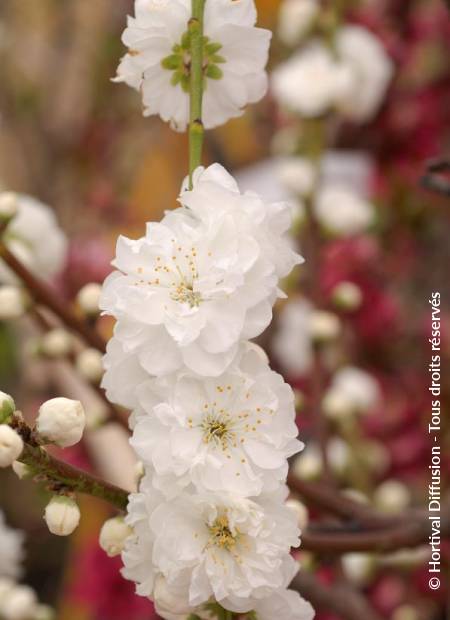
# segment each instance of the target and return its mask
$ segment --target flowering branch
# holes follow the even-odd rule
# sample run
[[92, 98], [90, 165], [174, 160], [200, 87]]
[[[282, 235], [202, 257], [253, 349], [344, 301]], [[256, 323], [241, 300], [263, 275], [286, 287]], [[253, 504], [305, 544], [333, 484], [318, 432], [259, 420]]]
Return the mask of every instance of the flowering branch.
[[105, 350], [105, 342], [98, 332], [92, 328], [75, 314], [72, 309], [67, 306], [57, 297], [49, 286], [31, 273], [16, 257], [8, 248], [0, 237], [0, 257], [23, 283], [34, 300], [48, 308], [64, 323], [66, 327], [72, 330], [80, 336], [86, 344], [97, 349], [103, 353]]
[[203, 142], [204, 132], [202, 117], [203, 81], [203, 19], [205, 0], [192, 0], [192, 15], [188, 27], [190, 38], [191, 64], [190, 67], [190, 114], [189, 137], [189, 167], [190, 187], [192, 190], [192, 175], [194, 170], [200, 165]]
[[31, 428], [16, 415], [12, 420], [11, 425], [21, 437], [24, 443], [24, 448], [18, 460], [29, 468], [30, 472], [40, 480], [44, 479], [51, 484], [53, 491], [68, 491], [86, 494], [105, 500], [121, 510], [125, 510], [128, 502], [128, 492], [64, 462], [52, 456], [43, 448], [38, 443]]

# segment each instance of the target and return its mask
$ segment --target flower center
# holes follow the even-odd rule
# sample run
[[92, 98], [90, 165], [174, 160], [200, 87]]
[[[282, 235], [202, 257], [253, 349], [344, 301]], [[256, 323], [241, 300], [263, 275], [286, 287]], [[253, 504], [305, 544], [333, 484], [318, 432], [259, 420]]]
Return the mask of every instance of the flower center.
[[187, 303], [191, 308], [195, 307], [199, 307], [200, 303], [202, 300], [201, 293], [193, 291], [193, 285], [185, 282], [183, 279], [182, 281], [175, 285], [173, 290], [170, 295], [173, 300], [180, 303]]
[[230, 417], [225, 411], [218, 414], [212, 413], [207, 414], [203, 419], [201, 426], [203, 433], [203, 439], [204, 443], [213, 443], [221, 447], [224, 451], [227, 449], [229, 442], [235, 441], [236, 435], [232, 430], [232, 425]]
[[[191, 58], [191, 37], [188, 30], [183, 34], [181, 44], [175, 44], [172, 48], [172, 53], [168, 56], [162, 59], [161, 64], [163, 68], [173, 72], [171, 83], [173, 86], [180, 85], [184, 92], [189, 92], [190, 80]], [[218, 65], [226, 62], [226, 59], [218, 53], [222, 46], [220, 43], [211, 42], [208, 37], [203, 36], [203, 71], [204, 77], [217, 80], [222, 79], [223, 73]], [[206, 80], [204, 80], [204, 88], [206, 88]]]
[[228, 519], [226, 515], [222, 515], [215, 520], [213, 524], [209, 526], [210, 538], [210, 543], [215, 546], [228, 550], [232, 549], [236, 544], [237, 535], [233, 535], [230, 529]]

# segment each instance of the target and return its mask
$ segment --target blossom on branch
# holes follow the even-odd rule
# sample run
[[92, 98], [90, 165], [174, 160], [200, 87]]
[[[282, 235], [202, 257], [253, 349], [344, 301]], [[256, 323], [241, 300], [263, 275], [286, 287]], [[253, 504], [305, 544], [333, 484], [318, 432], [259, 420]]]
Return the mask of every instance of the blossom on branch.
[[[191, 0], [135, 0], [135, 17], [130, 17], [122, 38], [129, 51], [122, 59], [118, 69], [116, 81], [123, 82], [142, 92], [145, 115], [158, 115], [178, 131], [185, 131], [189, 120], [189, 88], [191, 67], [190, 38], [188, 23], [191, 16]], [[255, 27], [257, 14], [253, 0], [241, 0], [237, 3], [226, 0], [206, 1], [204, 20], [203, 55], [204, 92], [202, 121], [206, 129], [223, 124], [232, 117], [240, 116], [248, 103], [255, 103], [263, 97], [267, 88], [267, 75], [265, 71], [271, 34], [268, 30]]]

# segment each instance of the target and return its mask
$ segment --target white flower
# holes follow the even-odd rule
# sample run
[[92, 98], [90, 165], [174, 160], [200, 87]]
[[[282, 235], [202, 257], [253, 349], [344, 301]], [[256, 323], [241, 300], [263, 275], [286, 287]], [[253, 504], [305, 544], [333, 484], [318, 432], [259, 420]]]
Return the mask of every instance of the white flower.
[[25, 313], [26, 307], [26, 296], [20, 287], [13, 285], [7, 285], [3, 286], [0, 286], [0, 320], [10, 320], [20, 318]]
[[144, 412], [138, 416], [131, 443], [141, 460], [155, 468], [153, 483], [165, 494], [172, 492], [174, 483], [179, 489], [192, 483], [197, 491], [234, 493], [245, 497], [275, 490], [285, 480], [287, 473], [287, 458], [299, 451], [303, 446], [296, 438], [298, 431], [295, 422], [294, 396], [292, 390], [277, 373], [273, 372], [255, 351], [245, 349], [238, 360], [221, 377], [203, 379], [185, 371], [165, 378], [149, 381], [138, 388], [138, 396]]
[[278, 27], [277, 32], [281, 41], [288, 46], [294, 46], [300, 42], [303, 37], [311, 27], [320, 10], [320, 5], [318, 0], [284, 0], [280, 7], [278, 18]]
[[303, 197], [309, 195], [313, 190], [317, 179], [318, 171], [316, 166], [308, 159], [304, 157], [287, 157], [280, 160], [277, 169], [279, 178], [282, 184], [288, 191], [297, 196]]
[[96, 316], [100, 312], [99, 305], [102, 288], [100, 284], [92, 282], [87, 284], [80, 289], [77, 295], [77, 302], [82, 311], [89, 316]]
[[97, 349], [91, 348], [86, 348], [77, 355], [76, 362], [76, 367], [81, 376], [91, 383], [99, 383], [103, 375], [103, 371], [102, 354]]
[[310, 441], [301, 455], [296, 458], [293, 464], [292, 469], [294, 475], [301, 479], [313, 480], [319, 477], [323, 469], [323, 461], [321, 451], [317, 445]]
[[15, 403], [12, 397], [8, 394], [0, 391], [0, 425], [8, 421], [14, 413], [16, 409]]
[[65, 496], [54, 496], [47, 505], [45, 509], [44, 518], [51, 533], [58, 536], [66, 536], [71, 534], [78, 526], [80, 519], [80, 511], [78, 506], [74, 500]]
[[17, 196], [14, 192], [0, 192], [0, 222], [4, 223], [10, 221], [14, 217], [15, 217], [19, 209], [19, 206]]
[[113, 557], [120, 554], [123, 550], [127, 539], [132, 534], [132, 530], [125, 522], [124, 517], [116, 517], [108, 520], [103, 524], [100, 532], [99, 543], [102, 549], [106, 552], [109, 557]]
[[[164, 121], [170, 121], [172, 128], [185, 132], [189, 117], [190, 46], [187, 25], [191, 15], [191, 0], [174, 0], [167, 2], [152, 0], [135, 0], [135, 17], [128, 17], [128, 25], [123, 35], [123, 42], [130, 49], [119, 65], [116, 81], [122, 81], [142, 92], [145, 115], [160, 115]], [[241, 0], [237, 3], [226, 0], [216, 0], [206, 3], [204, 21], [204, 90], [202, 120], [207, 129], [223, 124], [229, 119], [241, 115], [245, 106], [262, 98], [267, 90], [267, 76], [265, 70], [271, 33], [267, 30], [254, 27], [256, 20], [256, 10], [253, 0]]]
[[372, 204], [349, 189], [343, 186], [335, 185], [329, 185], [320, 190], [314, 205], [314, 212], [321, 225], [329, 232], [339, 236], [349, 236], [359, 234], [367, 230], [374, 220], [375, 214], [374, 208]]
[[[4, 235], [8, 247], [31, 271], [41, 278], [46, 279], [53, 277], [63, 268], [67, 251], [67, 239], [59, 227], [53, 211], [46, 205], [29, 196], [17, 194], [18, 212], [9, 225]], [[0, 262], [0, 282], [11, 284], [16, 283], [16, 278], [6, 266]]]
[[352, 86], [338, 101], [339, 109], [349, 118], [358, 122], [362, 122], [370, 120], [380, 107], [393, 74], [393, 63], [379, 39], [366, 29], [355, 25], [348, 25], [338, 31], [336, 41], [336, 47], [340, 60], [347, 65], [354, 75]]
[[140, 492], [131, 496], [127, 519], [128, 524], [134, 528], [135, 535], [129, 540], [122, 556], [125, 566], [123, 573], [125, 577], [136, 582], [138, 595], [151, 596], [155, 587], [155, 580], [160, 573], [165, 579], [166, 596], [171, 593], [194, 608], [206, 602], [212, 597], [226, 608], [236, 612], [244, 612], [253, 609], [255, 600], [265, 597], [288, 584], [299, 567], [289, 554], [290, 547], [299, 545], [295, 513], [281, 503], [288, 492], [283, 488], [269, 499], [263, 495], [254, 500], [233, 498], [225, 494], [183, 494], [167, 503], [145, 479]]
[[375, 491], [373, 496], [374, 504], [381, 510], [388, 513], [399, 513], [407, 508], [411, 501], [411, 494], [407, 486], [399, 480], [389, 479], [380, 484]]
[[270, 596], [255, 603], [254, 609], [257, 620], [313, 620], [315, 613], [311, 605], [301, 597], [299, 593], [292, 590], [281, 589], [275, 592]]
[[0, 424], [0, 468], [10, 467], [14, 461], [18, 459], [22, 452], [24, 447], [22, 439], [18, 433], [6, 424]]
[[101, 384], [109, 401], [131, 410], [135, 408], [138, 403], [136, 393], [136, 389], [138, 385], [148, 379], [148, 373], [144, 370], [139, 362], [139, 357], [135, 352], [127, 353], [124, 347], [118, 338], [112, 336], [107, 345], [107, 352], [103, 359], [104, 370], [105, 370]]
[[47, 400], [40, 408], [36, 422], [36, 429], [43, 440], [57, 445], [64, 448], [74, 445], [79, 442], [83, 434], [86, 420], [85, 413], [82, 404], [78, 401], [69, 399], [62, 397]]
[[341, 559], [343, 571], [348, 580], [357, 586], [364, 586], [371, 582], [374, 575], [375, 564], [375, 560], [372, 555], [365, 553], [347, 553], [342, 555]]
[[339, 319], [336, 315], [330, 312], [322, 310], [314, 310], [311, 315], [309, 325], [311, 336], [314, 342], [321, 343], [331, 342], [336, 339], [339, 334], [341, 327]]
[[333, 378], [330, 388], [326, 392], [324, 400], [324, 410], [330, 417], [339, 418], [347, 414], [358, 413], [366, 413], [376, 405], [380, 398], [380, 391], [377, 381], [368, 373], [355, 367], [344, 367], [337, 371]]
[[15, 579], [19, 577], [22, 572], [23, 548], [24, 537], [22, 532], [12, 529], [6, 524], [3, 512], [0, 509], [0, 580], [5, 577]]
[[342, 96], [342, 92], [348, 92], [353, 75], [350, 69], [336, 60], [328, 49], [317, 43], [313, 43], [305, 49], [295, 54], [288, 60], [276, 68], [272, 75], [272, 87], [273, 93], [280, 105], [305, 117], [315, 117], [323, 114], [332, 109], [337, 99]]
[[[285, 203], [266, 203], [256, 194], [249, 192], [241, 195], [233, 178], [220, 166], [216, 164], [205, 169], [196, 170], [193, 191], [182, 191], [180, 201], [185, 207], [167, 213], [162, 222], [148, 224], [146, 237], [133, 241], [120, 236], [114, 265], [121, 271], [110, 275], [105, 282], [101, 303], [101, 309], [119, 319], [114, 333], [126, 354], [138, 352], [140, 364], [149, 374], [160, 375], [175, 371], [183, 365], [202, 375], [217, 376], [225, 370], [236, 354], [239, 340], [252, 338], [260, 334], [271, 321], [273, 303], [280, 292], [278, 288], [279, 279], [287, 275], [300, 259], [289, 246], [285, 234], [290, 225], [289, 206]], [[105, 366], [116, 367], [118, 360], [107, 361]]]
[[344, 310], [352, 311], [356, 310], [360, 307], [363, 300], [363, 294], [359, 286], [350, 281], [342, 281], [334, 287], [332, 294], [332, 298], [337, 307]]
[[15, 585], [8, 590], [2, 598], [0, 608], [1, 617], [5, 620], [27, 620], [34, 617], [38, 602], [35, 592], [29, 586], [21, 585]]

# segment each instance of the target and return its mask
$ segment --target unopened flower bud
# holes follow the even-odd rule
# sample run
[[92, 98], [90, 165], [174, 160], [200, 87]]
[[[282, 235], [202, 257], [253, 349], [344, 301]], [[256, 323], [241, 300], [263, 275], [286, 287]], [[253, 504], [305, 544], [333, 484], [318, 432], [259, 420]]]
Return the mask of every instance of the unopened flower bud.
[[322, 473], [323, 465], [322, 457], [318, 447], [310, 443], [303, 452], [294, 460], [293, 467], [293, 474], [302, 479], [309, 480], [316, 479]]
[[361, 305], [363, 297], [361, 290], [354, 282], [344, 281], [335, 286], [332, 292], [332, 300], [336, 307], [342, 310], [351, 311], [357, 310]]
[[352, 414], [354, 409], [353, 405], [351, 401], [344, 392], [338, 389], [331, 387], [325, 394], [322, 403], [322, 408], [324, 413], [329, 419], [337, 421], [343, 420], [348, 418], [348, 416]]
[[391, 479], [384, 482], [376, 488], [373, 498], [376, 507], [385, 512], [392, 513], [400, 512], [406, 509], [410, 503], [411, 499], [410, 493], [406, 485], [399, 481]]
[[13, 192], [2, 192], [0, 195], [0, 223], [7, 223], [18, 213], [19, 205], [17, 195]]
[[320, 7], [318, 0], [284, 0], [280, 7], [278, 27], [278, 36], [283, 43], [288, 46], [294, 46], [299, 43], [311, 27], [319, 13]]
[[298, 527], [302, 530], [308, 525], [309, 519], [309, 514], [308, 510], [305, 505], [298, 500], [293, 498], [286, 500], [285, 505], [294, 511], [296, 515]]
[[106, 521], [101, 528], [99, 540], [100, 547], [104, 550], [109, 557], [113, 557], [122, 553], [127, 539], [132, 533], [131, 529], [125, 522], [124, 517], [115, 517]]
[[100, 284], [96, 283], [88, 283], [80, 289], [77, 295], [77, 301], [79, 306], [84, 313], [89, 316], [95, 316], [100, 313], [99, 304], [102, 288]]
[[339, 475], [340, 474], [344, 473], [350, 464], [350, 451], [347, 443], [339, 437], [334, 437], [328, 442], [327, 449], [327, 457], [332, 471]]
[[36, 423], [36, 429], [43, 440], [49, 443], [53, 443], [63, 448], [74, 445], [80, 441], [84, 431], [86, 419], [84, 410], [82, 405], [79, 401], [68, 399], [63, 397], [59, 397], [47, 401], [40, 407]]
[[90, 382], [95, 384], [99, 383], [103, 375], [104, 369], [103, 371], [102, 354], [94, 348], [89, 348], [82, 351], [76, 358], [76, 367], [81, 376]]
[[10, 467], [14, 461], [18, 459], [22, 452], [24, 447], [22, 439], [18, 433], [9, 426], [5, 424], [0, 424], [0, 467]]
[[23, 585], [13, 585], [15, 586], [6, 593], [1, 602], [1, 617], [5, 620], [27, 620], [33, 617], [36, 610], [37, 602], [37, 598], [35, 593], [30, 587]]
[[8, 394], [0, 391], [0, 424], [3, 424], [9, 422], [14, 413], [16, 409], [14, 401], [12, 397]]
[[343, 571], [349, 581], [358, 586], [364, 586], [370, 583], [374, 574], [375, 564], [374, 558], [370, 554], [362, 553], [348, 553], [343, 555], [341, 559]]
[[395, 609], [391, 617], [394, 620], [419, 620], [420, 616], [418, 611], [412, 606], [408, 605], [403, 605]]
[[65, 356], [71, 353], [73, 346], [73, 340], [71, 334], [66, 330], [62, 328], [54, 328], [42, 337], [41, 342], [41, 350], [47, 357], [57, 358]]
[[55, 612], [52, 607], [43, 604], [39, 604], [36, 608], [33, 618], [33, 620], [54, 620], [55, 616]]
[[316, 310], [312, 313], [310, 327], [312, 339], [317, 343], [326, 343], [336, 339], [340, 332], [340, 322], [338, 318], [335, 314], [325, 311]]
[[28, 466], [21, 462], [16, 460], [12, 464], [12, 468], [14, 472], [20, 480], [28, 478], [32, 476], [32, 472]]
[[45, 520], [50, 532], [58, 536], [66, 536], [72, 534], [79, 524], [80, 518], [80, 511], [78, 506], [74, 500], [66, 496], [54, 496], [45, 508], [44, 520]]
[[11, 285], [0, 286], [0, 320], [5, 321], [12, 320], [22, 317], [26, 310], [26, 296], [20, 287]]

